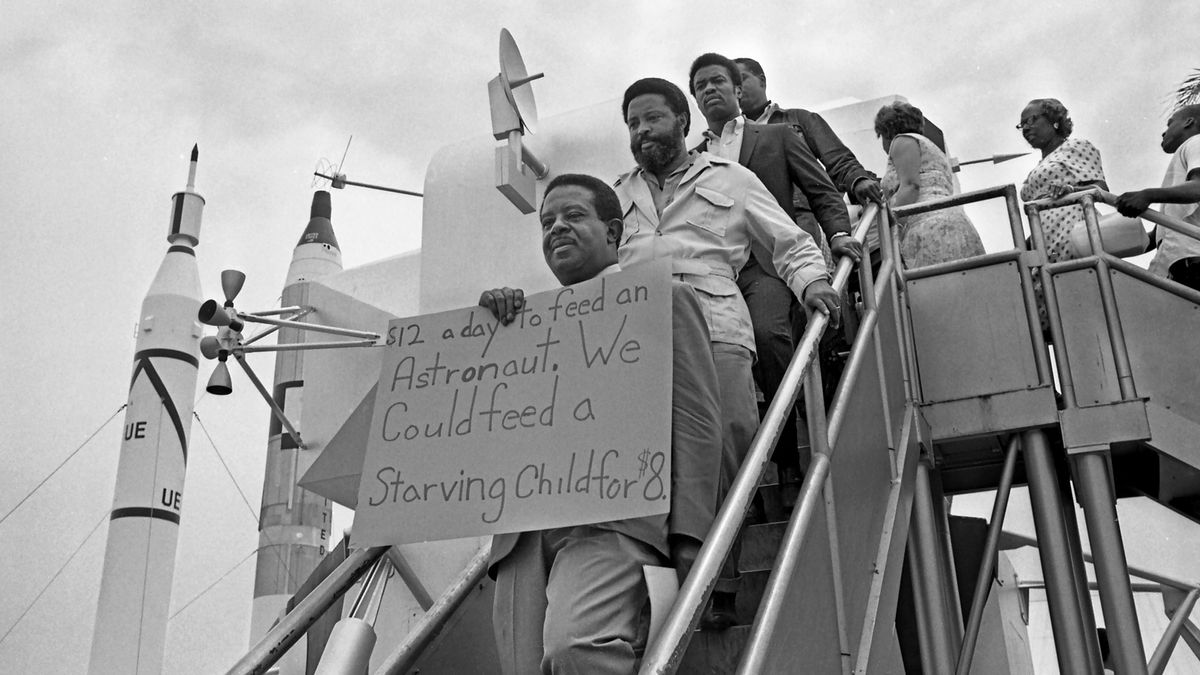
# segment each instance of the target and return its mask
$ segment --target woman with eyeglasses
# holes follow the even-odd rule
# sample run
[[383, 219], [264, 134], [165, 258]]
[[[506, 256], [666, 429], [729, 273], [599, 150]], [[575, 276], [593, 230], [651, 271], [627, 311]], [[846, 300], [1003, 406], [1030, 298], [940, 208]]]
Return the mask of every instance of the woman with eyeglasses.
[[[950, 196], [957, 192], [950, 163], [943, 151], [923, 134], [925, 122], [922, 111], [906, 102], [896, 102], [880, 108], [875, 119], [874, 128], [888, 157], [887, 169], [881, 185], [890, 206], [898, 207]], [[904, 266], [910, 269], [985, 254], [979, 233], [960, 206], [900, 218], [900, 252]]]
[[[1058, 198], [1090, 186], [1097, 186], [1108, 190], [1099, 152], [1088, 140], [1071, 137], [1073, 124], [1064, 105], [1055, 98], [1031, 100], [1022, 112], [1017, 128], [1032, 147], [1041, 151], [1042, 159], [1027, 176], [1019, 193], [1025, 202], [1049, 198]], [[1082, 206], [1073, 205], [1040, 212], [1048, 262], [1055, 262], [1074, 258], [1069, 236], [1075, 226], [1084, 220]]]

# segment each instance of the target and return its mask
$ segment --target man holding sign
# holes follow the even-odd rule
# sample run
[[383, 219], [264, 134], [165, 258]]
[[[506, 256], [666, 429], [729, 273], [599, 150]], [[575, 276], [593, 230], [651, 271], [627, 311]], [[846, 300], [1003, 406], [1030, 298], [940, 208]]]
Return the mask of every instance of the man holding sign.
[[[722, 450], [718, 382], [710, 347], [710, 335], [698, 300], [691, 286], [672, 282], [672, 386], [670, 512], [663, 515], [494, 536], [490, 565], [497, 582], [493, 620], [502, 669], [507, 674], [543, 672], [634, 673], [647, 636], [648, 594], [642, 567], [671, 561], [682, 584], [715, 517]], [[591, 176], [566, 174], [555, 178], [547, 188], [540, 212], [543, 251], [547, 264], [560, 282], [569, 285], [618, 272], [617, 247], [624, 226], [618, 197], [605, 183]], [[483, 292], [479, 304], [491, 310], [506, 325], [513, 322], [525, 305], [522, 291], [506, 288]]]

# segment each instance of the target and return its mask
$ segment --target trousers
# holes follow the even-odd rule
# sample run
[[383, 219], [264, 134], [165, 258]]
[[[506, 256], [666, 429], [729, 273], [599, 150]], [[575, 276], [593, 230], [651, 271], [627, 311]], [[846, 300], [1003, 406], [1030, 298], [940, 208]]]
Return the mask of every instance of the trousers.
[[[747, 454], [759, 424], [759, 419], [751, 370], [753, 359], [752, 354], [744, 347], [715, 341], [712, 346], [718, 379], [723, 428], [723, 444], [721, 474], [718, 483], [718, 504], [722, 504]], [[736, 592], [740, 586], [740, 575], [737, 568], [741, 548], [739, 535], [730, 554], [727, 558], [714, 588], [717, 592]]]
[[649, 599], [642, 566], [663, 564], [662, 556], [649, 545], [625, 534], [588, 525], [521, 533], [514, 550], [497, 565], [493, 623], [502, 672], [506, 675], [570, 675], [574, 674], [625, 675], [636, 673], [649, 628]]

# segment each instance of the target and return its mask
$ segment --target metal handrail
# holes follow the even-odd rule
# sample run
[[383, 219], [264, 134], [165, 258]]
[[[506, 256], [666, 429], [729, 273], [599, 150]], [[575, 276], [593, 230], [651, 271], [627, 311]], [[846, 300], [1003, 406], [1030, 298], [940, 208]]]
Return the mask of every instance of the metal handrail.
[[469, 562], [466, 567], [428, 610], [416, 626], [408, 633], [400, 644], [375, 671], [375, 675], [401, 675], [409, 672], [415, 665], [424, 650], [440, 633], [446, 624], [486, 573], [491, 550], [491, 542], [484, 544]]
[[[1195, 225], [1152, 209], [1148, 209], [1137, 216], [1200, 241], [1200, 226]], [[1103, 190], [1097, 189], [1096, 193], [1100, 200], [1111, 206], [1116, 206], [1117, 198], [1115, 194]]]
[[378, 546], [355, 550], [290, 612], [283, 616], [277, 624], [248, 652], [228, 671], [228, 675], [255, 675], [266, 672], [287, 650], [301, 638], [312, 624], [365, 573], [385, 554], [389, 547]]
[[[796, 506], [779, 547], [780, 552], [773, 566], [753, 632], [743, 651], [744, 655], [738, 673], [761, 673], [770, 637], [784, 609], [784, 588], [793, 581], [794, 571], [800, 562], [801, 544], [818, 513], [818, 503], [830, 471], [833, 451], [842, 430], [849, 399], [854, 384], [862, 370], [872, 340], [862, 339], [855, 342], [845, 368], [828, 417], [824, 434], [817, 432], [812, 440], [813, 460], [802, 484]], [[895, 271], [895, 258], [890, 256], [884, 260], [878, 280], [874, 287], [874, 301], [863, 318], [860, 333], [865, 335], [875, 330], [878, 320], [878, 307], [885, 294], [892, 292], [891, 280]], [[824, 403], [806, 396], [806, 405], [819, 407]], [[875, 355], [873, 347], [869, 353]]]
[[[818, 344], [830, 319], [823, 313], [813, 313], [779, 388], [762, 421], [740, 470], [699, 553], [696, 561], [654, 643], [647, 648], [639, 673], [672, 674], [680, 662], [724, 561], [729, 554], [751, 504], [764, 470], [790, 410], [794, 406], [806, 370], [815, 357]], [[864, 242], [867, 230], [880, 213], [878, 205], [872, 204], [866, 207], [853, 235], [858, 242]], [[833, 280], [833, 289], [840, 293], [846, 286], [854, 262], [844, 256], [838, 263]], [[810, 476], [820, 471], [821, 458], [816, 456], [814, 466], [809, 469]]]

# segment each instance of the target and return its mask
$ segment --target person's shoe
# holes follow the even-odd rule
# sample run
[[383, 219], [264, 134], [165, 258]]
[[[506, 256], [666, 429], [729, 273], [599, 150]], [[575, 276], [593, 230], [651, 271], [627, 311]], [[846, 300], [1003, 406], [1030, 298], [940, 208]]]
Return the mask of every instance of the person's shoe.
[[738, 619], [735, 605], [736, 593], [715, 591], [711, 595], [699, 622], [699, 627], [704, 630], [723, 631], [737, 624]]

